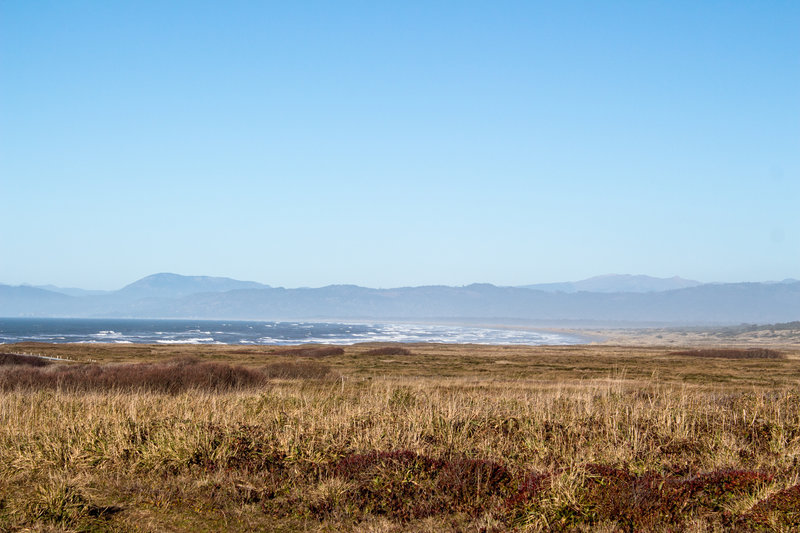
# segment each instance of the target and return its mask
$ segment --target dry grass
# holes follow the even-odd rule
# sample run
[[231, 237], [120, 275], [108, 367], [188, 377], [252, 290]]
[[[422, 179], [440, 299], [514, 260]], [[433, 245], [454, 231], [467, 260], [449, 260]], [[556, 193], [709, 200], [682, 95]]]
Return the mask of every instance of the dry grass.
[[800, 344], [800, 321], [779, 324], [761, 325], [744, 325], [728, 327], [684, 327], [595, 330], [591, 332], [580, 331], [576, 333], [587, 333], [605, 339], [609, 344], [637, 346], [648, 344], [718, 348], [722, 346], [729, 347], [752, 348], [757, 346], [771, 348], [781, 346], [797, 348]]
[[335, 377], [335, 374], [328, 365], [312, 361], [299, 361], [295, 362], [289, 361], [283, 361], [269, 364], [262, 369], [263, 374], [269, 379], [291, 379], [300, 380], [309, 379], [316, 380]]
[[[724, 359], [673, 355], [668, 350], [609, 347], [482, 347], [414, 345], [414, 356], [388, 360], [365, 354], [375, 346], [353, 346], [320, 362], [258, 349], [237, 356], [270, 378], [254, 387], [221, 389], [195, 387], [171, 393], [141, 388], [76, 390], [27, 387], [0, 392], [0, 530], [249, 531], [261, 529], [297, 531], [586, 531], [743, 530], [792, 531], [800, 526], [800, 395], [800, 367], [796, 352], [787, 353], [785, 359]], [[197, 357], [196, 367], [232, 357], [227, 349], [196, 347], [183, 351]], [[309, 365], [321, 365], [325, 372], [318, 375]]]

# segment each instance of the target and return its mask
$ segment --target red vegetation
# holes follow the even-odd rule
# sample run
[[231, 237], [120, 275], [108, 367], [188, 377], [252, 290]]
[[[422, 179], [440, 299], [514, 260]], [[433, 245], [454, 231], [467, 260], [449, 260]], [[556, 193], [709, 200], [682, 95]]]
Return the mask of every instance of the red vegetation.
[[523, 506], [525, 503], [538, 497], [549, 488], [550, 483], [553, 474], [549, 473], [528, 473], [519, 486], [515, 494], [506, 500], [505, 505], [506, 509], [509, 510]]
[[[787, 531], [792, 530], [800, 530], [800, 485], [795, 485], [778, 492], [756, 504], [750, 511], [739, 520], [739, 525], [762, 526], [765, 530], [778, 525], [785, 527]], [[771, 525], [770, 515], [780, 523]]]
[[350, 482], [353, 487], [342, 501], [323, 501], [316, 504], [311, 509], [314, 514], [322, 518], [331, 514], [345, 512], [349, 509], [360, 509], [360, 513], [385, 515], [393, 519], [405, 520], [455, 512], [474, 514], [498, 505], [512, 490], [512, 475], [502, 464], [493, 461], [458, 457], [450, 459], [434, 458], [405, 450], [388, 452], [376, 452], [346, 456], [331, 468], [330, 475]]
[[413, 353], [408, 349], [401, 346], [386, 346], [370, 349], [364, 352], [365, 355], [380, 356], [409, 355]]
[[330, 356], [342, 355], [346, 352], [343, 348], [336, 346], [316, 346], [311, 345], [307, 346], [280, 348], [271, 353], [275, 355], [300, 357], [319, 358]]
[[765, 348], [709, 348], [707, 349], [694, 349], [671, 352], [669, 355], [696, 357], [720, 358], [731, 359], [784, 359], [785, 355], [776, 350]]
[[265, 381], [264, 373], [256, 370], [214, 362], [201, 362], [186, 358], [160, 363], [148, 363], [97, 365], [92, 364], [76, 365], [62, 365], [45, 368], [12, 368], [0, 373], [0, 389], [33, 389], [96, 390], [136, 389], [174, 393], [190, 389], [225, 390], [264, 385]]
[[8, 365], [0, 371], [0, 390], [27, 389], [56, 389], [82, 391], [95, 390], [137, 390], [173, 393], [194, 389], [214, 391], [222, 391], [265, 386], [269, 379], [321, 379], [331, 374], [330, 367], [312, 361], [292, 362], [277, 362], [260, 369], [255, 369], [215, 362], [204, 362], [189, 358], [184, 358], [159, 363], [54, 365], [40, 368], [22, 364]]
[[[489, 512], [504, 527], [511, 529], [534, 516], [545, 517], [550, 531], [591, 530], [595, 525], [613, 523], [622, 531], [682, 531], [688, 519], [703, 518], [725, 530], [753, 530], [781, 520], [788, 531], [800, 526], [800, 486], [791, 487], [762, 500], [748, 512], [734, 517], [727, 510], [731, 499], [751, 494], [773, 479], [769, 474], [747, 470], [720, 470], [689, 476], [664, 475], [651, 472], [636, 474], [630, 470], [605, 464], [587, 464], [570, 473], [565, 470], [542, 472], [513, 471], [497, 461], [459, 456], [434, 457], [406, 450], [351, 453], [331, 462], [317, 462], [290, 455], [277, 448], [272, 433], [266, 426], [246, 425], [232, 427], [209, 423], [205, 430], [209, 437], [200, 444], [184, 465], [173, 465], [175, 475], [182, 468], [228, 473], [235, 478], [249, 476], [253, 481], [214, 488], [223, 497], [260, 505], [265, 513], [277, 516], [310, 516], [320, 520], [334, 519], [360, 521], [376, 514], [401, 523], [423, 518], [459, 515], [477, 517]], [[133, 450], [164, 429], [158, 421], [131, 422], [130, 435]], [[554, 481], [564, 474], [576, 474], [577, 487], [570, 497], [562, 498]], [[322, 487], [317, 491], [297, 490], [303, 487]]]
[[5, 365], [23, 365], [37, 367], [47, 366], [51, 362], [41, 357], [26, 355], [7, 353], [0, 353], [0, 366]]
[[[564, 528], [569, 529], [580, 524], [592, 524], [604, 521], [614, 521], [626, 530], [637, 531], [658, 530], [665, 524], [679, 525], [687, 516], [700, 516], [714, 514], [723, 517], [723, 505], [729, 498], [753, 491], [760, 484], [770, 481], [772, 477], [761, 472], [741, 470], [720, 470], [689, 477], [665, 476], [653, 473], [634, 474], [629, 471], [602, 464], [589, 464], [584, 466], [586, 477], [582, 488], [580, 501], [573, 505], [566, 505], [557, 511], [557, 517]], [[547, 493], [548, 484], [551, 474], [538, 474], [529, 477], [520, 487], [516, 495], [507, 500], [507, 510], [518, 515], [536, 508]]]

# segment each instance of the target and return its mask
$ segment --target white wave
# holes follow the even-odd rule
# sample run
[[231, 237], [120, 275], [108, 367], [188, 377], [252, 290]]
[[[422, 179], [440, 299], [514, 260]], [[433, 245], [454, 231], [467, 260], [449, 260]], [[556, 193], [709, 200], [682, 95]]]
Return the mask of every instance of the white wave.
[[141, 330], [123, 333], [110, 328], [97, 331], [96, 326], [82, 334], [60, 331], [58, 327], [44, 333], [40, 331], [31, 331], [24, 334], [0, 335], [0, 342], [19, 342], [25, 340], [36, 340], [45, 342], [136, 343], [181, 344], [266, 344], [281, 345], [305, 343], [323, 343], [345, 345], [363, 342], [402, 342], [469, 343], [489, 345], [507, 344], [526, 345], [559, 345], [581, 343], [581, 338], [555, 332], [520, 329], [427, 324], [379, 323], [258, 322], [252, 323], [232, 324], [225, 328], [215, 323], [199, 325], [190, 323], [169, 331], [170, 325], [162, 324], [154, 326], [160, 331]]
[[156, 343], [161, 344], [225, 344], [217, 341], [212, 337], [193, 337], [195, 338], [181, 339], [162, 339], [156, 340]]

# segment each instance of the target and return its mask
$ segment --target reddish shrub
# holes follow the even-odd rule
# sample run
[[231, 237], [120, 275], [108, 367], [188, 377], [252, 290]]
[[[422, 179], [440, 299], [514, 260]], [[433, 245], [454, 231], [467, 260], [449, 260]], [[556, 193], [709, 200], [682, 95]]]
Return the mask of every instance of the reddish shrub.
[[314, 358], [320, 358], [330, 356], [343, 355], [345, 352], [343, 348], [338, 346], [322, 346], [309, 345], [305, 346], [280, 348], [271, 353], [275, 355]]
[[401, 346], [386, 346], [370, 349], [364, 352], [365, 355], [378, 356], [412, 355], [412, 352], [408, 349]]
[[[602, 464], [589, 464], [584, 467], [587, 474], [579, 506], [570, 510], [571, 514], [568, 518], [573, 525], [580, 523], [590, 524], [601, 521], [613, 520], [624, 529], [634, 531], [659, 529], [668, 524], [679, 530], [679, 525], [689, 516], [700, 514], [719, 513], [723, 508], [722, 503], [732, 496], [753, 490], [756, 485], [771, 480], [770, 476], [756, 471], [723, 470], [702, 474], [688, 478], [667, 477], [653, 473], [636, 475], [626, 470]], [[523, 496], [519, 493], [507, 503], [514, 505], [526, 504], [537, 497], [538, 492], [542, 490], [543, 480], [539, 477], [532, 480], [532, 489]]]
[[505, 506], [507, 510], [512, 510], [521, 506], [533, 499], [538, 497], [549, 487], [552, 473], [528, 473], [525, 477], [513, 495], [506, 499]]
[[298, 362], [278, 362], [267, 365], [262, 370], [266, 377], [270, 378], [285, 379], [322, 379], [332, 376], [333, 373], [329, 366], [312, 361], [302, 361]]
[[[463, 458], [443, 459], [429, 457], [406, 450], [386, 452], [374, 452], [366, 454], [355, 454], [345, 457], [332, 467], [331, 473], [354, 483], [355, 487], [343, 507], [360, 508], [363, 513], [386, 515], [394, 519], [405, 520], [455, 512], [475, 514], [484, 509], [495, 507], [510, 492], [512, 477], [504, 465], [488, 460]], [[335, 512], [330, 506], [311, 509], [318, 514]]]
[[243, 367], [213, 362], [200, 362], [190, 359], [180, 359], [161, 363], [143, 363], [98, 365], [94, 364], [53, 366], [45, 368], [8, 368], [0, 373], [0, 390], [55, 388], [70, 390], [95, 390], [138, 389], [174, 393], [191, 389], [224, 390], [262, 386], [267, 382], [264, 372]]
[[430, 471], [442, 468], [443, 460], [434, 459], [408, 450], [398, 450], [396, 451], [377, 451], [365, 454], [352, 454], [344, 457], [334, 466], [333, 473], [346, 478], [356, 478], [366, 472], [371, 473], [374, 469], [403, 467], [416, 469], [420, 471]]
[[[788, 530], [800, 530], [800, 484], [782, 490], [759, 502], [738, 521], [740, 525], [746, 525], [761, 526], [765, 528], [771, 528], [777, 525], [783, 526]], [[771, 524], [770, 515], [778, 520], [781, 524]]]
[[504, 465], [490, 460], [459, 458], [443, 462], [443, 466], [436, 478], [436, 485], [437, 493], [445, 495], [452, 509], [468, 513], [474, 513], [496, 498], [506, 498], [510, 492], [513, 477]]
[[48, 366], [51, 362], [41, 357], [26, 355], [7, 353], [0, 353], [0, 366], [5, 365], [23, 365], [37, 367]]
[[770, 481], [773, 477], [761, 472], [746, 470], [726, 469], [700, 474], [689, 479], [680, 484], [680, 489], [692, 496], [697, 496], [701, 494], [711, 497], [718, 497], [726, 493], [739, 492], [749, 489], [758, 484]]
[[670, 355], [695, 357], [721, 358], [732, 359], [780, 359], [785, 358], [784, 354], [776, 350], [765, 348], [710, 348], [706, 349], [694, 349], [671, 352]]

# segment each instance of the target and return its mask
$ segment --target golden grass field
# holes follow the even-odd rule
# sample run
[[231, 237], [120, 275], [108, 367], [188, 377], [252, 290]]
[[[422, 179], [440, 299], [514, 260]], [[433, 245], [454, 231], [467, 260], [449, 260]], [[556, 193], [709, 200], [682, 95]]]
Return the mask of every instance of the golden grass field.
[[[627, 345], [623, 342], [561, 347], [518, 347], [424, 344], [397, 346], [356, 345], [328, 351], [296, 350], [266, 346], [6, 345], [0, 351], [64, 357], [70, 361], [37, 368], [20, 365], [0, 366], [0, 531], [382, 531], [796, 531], [800, 526], [800, 345], [791, 338], [773, 346], [772, 357], [741, 358], [745, 352], [720, 352], [718, 343]], [[136, 376], [163, 376], [164, 387], [153, 388]], [[686, 350], [694, 344], [715, 348], [717, 353]], [[213, 382], [197, 377], [208, 371], [218, 377]]]

